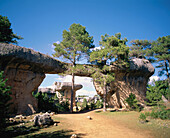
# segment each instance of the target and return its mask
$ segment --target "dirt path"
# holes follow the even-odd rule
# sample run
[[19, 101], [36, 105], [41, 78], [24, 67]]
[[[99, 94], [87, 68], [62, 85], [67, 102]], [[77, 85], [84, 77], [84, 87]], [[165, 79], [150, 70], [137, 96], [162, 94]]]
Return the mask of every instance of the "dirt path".
[[[95, 111], [91, 111], [91, 112], [79, 114], [59, 114], [56, 116], [63, 118], [65, 118], [60, 122], [62, 123], [67, 122], [69, 129], [73, 130], [75, 134], [82, 134], [82, 137], [97, 138], [146, 138], [150, 137], [149, 135], [139, 131], [135, 131], [124, 126], [119, 124], [119, 122], [118, 122], [112, 118], [112, 119], [104, 115], [100, 115], [93, 112]], [[87, 119], [87, 116], [91, 116], [92, 118], [92, 120]]]

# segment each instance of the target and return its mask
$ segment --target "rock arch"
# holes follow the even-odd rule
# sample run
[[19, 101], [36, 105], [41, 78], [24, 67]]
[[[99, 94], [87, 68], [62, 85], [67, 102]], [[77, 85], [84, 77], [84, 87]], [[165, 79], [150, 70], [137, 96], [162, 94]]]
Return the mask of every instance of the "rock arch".
[[[32, 95], [32, 91], [36, 90], [41, 83], [45, 77], [45, 74], [56, 74], [64, 72], [66, 69], [64, 65], [66, 64], [59, 61], [47, 55], [35, 51], [31, 49], [26, 48], [10, 44], [0, 43], [0, 70], [3, 70], [6, 78], [8, 78], [7, 84], [11, 86], [12, 96], [12, 100], [13, 104], [10, 109], [12, 113], [17, 114], [29, 114], [33, 113], [37, 109], [37, 105], [36, 101]], [[115, 81], [108, 86], [109, 92], [107, 99], [110, 106], [126, 107], [126, 103], [124, 103], [124, 100], [127, 95], [132, 92], [136, 94], [137, 98], [143, 103], [144, 99], [145, 99], [146, 85], [150, 76], [154, 73], [154, 68], [148, 60], [144, 59], [131, 59], [129, 68], [121, 68], [115, 65], [111, 65], [111, 71], [115, 73]], [[88, 67], [92, 65], [82, 65], [85, 71], [81, 70], [76, 73], [77, 76], [85, 76], [90, 77], [92, 73]], [[95, 87], [98, 94], [102, 96], [102, 90], [98, 84], [94, 82]]]

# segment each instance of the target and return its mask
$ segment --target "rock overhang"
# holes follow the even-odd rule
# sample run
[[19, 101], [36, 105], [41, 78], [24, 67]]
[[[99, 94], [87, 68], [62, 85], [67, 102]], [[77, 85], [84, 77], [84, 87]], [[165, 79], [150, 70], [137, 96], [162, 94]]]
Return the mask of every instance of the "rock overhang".
[[34, 72], [38, 72], [48, 74], [57, 74], [63, 72], [65, 69], [64, 65], [67, 63], [63, 63], [49, 56], [33, 50], [28, 48], [17, 46], [12, 44], [0, 43], [0, 69], [3, 70], [4, 70], [6, 66], [10, 67], [11, 68], [17, 68], [25, 70], [29, 70]]

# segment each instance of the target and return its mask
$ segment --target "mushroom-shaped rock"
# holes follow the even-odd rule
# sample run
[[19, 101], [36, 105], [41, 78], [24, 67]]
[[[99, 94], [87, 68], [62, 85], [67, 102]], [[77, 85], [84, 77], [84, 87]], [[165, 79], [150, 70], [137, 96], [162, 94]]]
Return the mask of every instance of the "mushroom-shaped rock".
[[[115, 65], [111, 65], [111, 69], [115, 74], [115, 80], [108, 85], [107, 88], [107, 102], [110, 108], [111, 107], [115, 107], [119, 108], [123, 107], [125, 108], [128, 106], [125, 100], [129, 95], [131, 93], [135, 94], [137, 99], [141, 104], [142, 105], [144, 105], [144, 103], [146, 92], [146, 88], [150, 75], [151, 77], [154, 73], [154, 68], [151, 63], [147, 60], [145, 59], [135, 58], [130, 61], [129, 66], [128, 68], [122, 67]], [[94, 85], [96, 90], [99, 95], [103, 96], [103, 90], [97, 82], [94, 82]]]
[[37, 108], [37, 100], [32, 96], [32, 92], [36, 90], [41, 83], [45, 77], [45, 73], [59, 73], [64, 72], [64, 63], [60, 62], [49, 56], [35, 51], [31, 49], [26, 48], [10, 44], [2, 43], [0, 43], [0, 71], [2, 70], [4, 71], [4, 75], [7, 79], [8, 77], [7, 85], [11, 86], [12, 98], [11, 102], [13, 103], [10, 107], [10, 112], [14, 114], [26, 114], [28, 115], [34, 113]]
[[[58, 97], [61, 98], [62, 96], [63, 100], [67, 100], [68, 99], [70, 103], [71, 97], [71, 93], [72, 83], [70, 82], [54, 82], [53, 86], [51, 87], [53, 87], [53, 91], [59, 92], [58, 93]], [[82, 88], [83, 86], [80, 84], [74, 84], [73, 100], [73, 105], [75, 105], [75, 99], [76, 91]]]

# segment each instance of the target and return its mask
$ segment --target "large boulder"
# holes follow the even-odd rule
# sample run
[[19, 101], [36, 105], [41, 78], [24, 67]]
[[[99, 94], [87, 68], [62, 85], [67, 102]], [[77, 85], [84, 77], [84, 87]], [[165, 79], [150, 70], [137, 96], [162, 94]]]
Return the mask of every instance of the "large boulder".
[[34, 125], [36, 126], [40, 126], [49, 125], [53, 124], [53, 120], [50, 115], [50, 114], [46, 112], [45, 114], [41, 115], [36, 115], [34, 118]]

